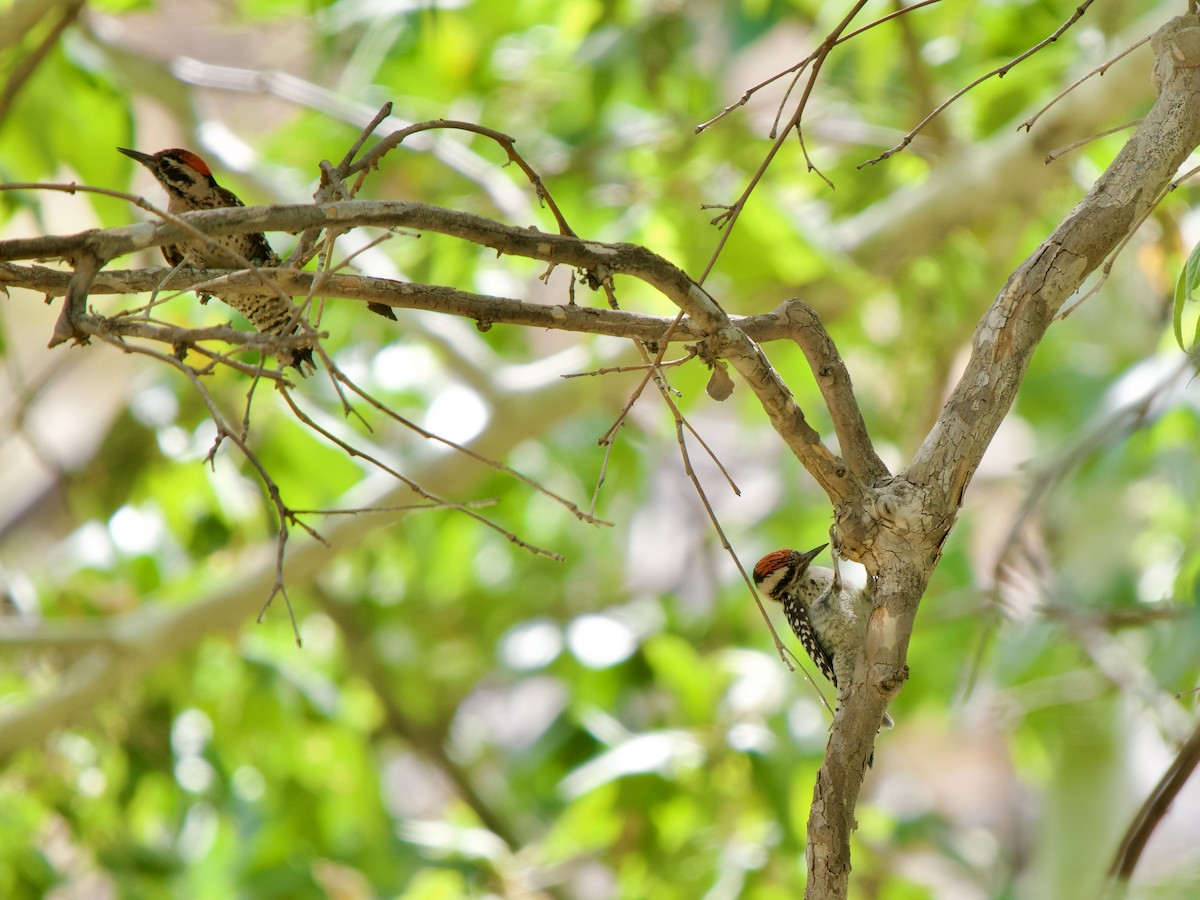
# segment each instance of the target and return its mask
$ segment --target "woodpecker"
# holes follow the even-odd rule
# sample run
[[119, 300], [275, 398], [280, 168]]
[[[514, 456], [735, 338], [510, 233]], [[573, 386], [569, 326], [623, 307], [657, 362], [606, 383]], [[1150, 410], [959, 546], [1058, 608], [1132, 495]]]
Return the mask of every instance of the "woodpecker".
[[[237, 196], [217, 183], [208, 165], [197, 155], [185, 149], [166, 149], [150, 155], [120, 146], [119, 151], [149, 169], [168, 195], [168, 212], [175, 214], [196, 210], [245, 206]], [[261, 294], [232, 294], [223, 300], [244, 315], [261, 334], [292, 334], [299, 328], [293, 323], [296, 307], [277, 293], [265, 292]], [[167, 262], [174, 268], [187, 260], [198, 268], [240, 268], [241, 264], [229, 254], [212, 249], [198, 242], [185, 242], [160, 248]], [[256, 266], [269, 267], [279, 266], [280, 259], [261, 232], [214, 236], [215, 242], [240, 254]], [[313, 370], [312, 348], [293, 350], [283, 362], [294, 367], [304, 376], [306, 368]]]
[[[811, 562], [828, 544], [823, 544], [805, 553], [783, 548], [768, 554], [758, 561], [753, 570], [754, 583], [771, 599], [782, 604], [789, 625], [818, 669], [836, 688], [849, 684], [865, 637], [868, 620], [873, 608], [870, 592], [842, 585], [835, 594], [834, 571], [823, 567], [810, 567]], [[893, 727], [891, 718], [885, 713], [882, 726]]]

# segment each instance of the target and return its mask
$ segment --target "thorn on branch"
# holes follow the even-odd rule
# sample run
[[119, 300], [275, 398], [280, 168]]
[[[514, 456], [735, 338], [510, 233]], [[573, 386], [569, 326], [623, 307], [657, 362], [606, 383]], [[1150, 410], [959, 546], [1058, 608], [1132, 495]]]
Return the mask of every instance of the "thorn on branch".
[[734, 214], [737, 208], [737, 204], [700, 204], [701, 210], [718, 209], [725, 211], [709, 220], [711, 224], [719, 229], [724, 227]]

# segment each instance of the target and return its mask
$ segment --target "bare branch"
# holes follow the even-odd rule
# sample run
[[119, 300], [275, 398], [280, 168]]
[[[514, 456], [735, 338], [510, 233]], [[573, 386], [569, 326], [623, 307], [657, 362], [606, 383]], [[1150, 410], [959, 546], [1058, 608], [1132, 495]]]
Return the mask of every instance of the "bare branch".
[[320, 425], [298, 406], [292, 394], [286, 387], [282, 387], [281, 392], [288, 406], [299, 421], [341, 449], [352, 458], [362, 459], [405, 485], [414, 493], [434, 503], [460, 512], [502, 535], [512, 543], [536, 555], [540, 555], [561, 562], [561, 555], [526, 542], [514, 533], [488, 518], [474, 511], [471, 504], [456, 503], [429, 492], [418, 483], [398, 470], [336, 435], [328, 429]]
[[[699, 134], [708, 129], [734, 111], [742, 107], [759, 91], [789, 74], [797, 75], [815, 59], [820, 51], [818, 50], [796, 63], [746, 90], [739, 100], [725, 107], [719, 114], [695, 127], [695, 133]], [[887, 14], [872, 22], [838, 38], [834, 43], [835, 47], [861, 34], [898, 17], [911, 13], [920, 8], [939, 2], [941, 0], [922, 0]]]
[[1054, 42], [1085, 13], [1094, 0], [1083, 0], [1070, 17], [1050, 35], [1023, 53], [1006, 63], [977, 78], [956, 92], [931, 112], [926, 117], [904, 136], [898, 144], [874, 158], [861, 163], [858, 168], [862, 168], [883, 161], [907, 147], [922, 129], [958, 99], [983, 82], [993, 77], [1002, 77], [1018, 64]]
[[1200, 50], [1194, 60], [1174, 37], [1194, 23], [1176, 18], [1152, 39], [1161, 63], [1174, 50], [1193, 68], [1177, 63], [1162, 80], [1161, 94], [1142, 124], [1075, 210], [1010, 277], [976, 330], [966, 370], [906, 473], [908, 477], [939, 492], [955, 510], [987, 444], [1010, 408], [1033, 351], [1065, 301], [1144, 216], [1168, 186], [1177, 169], [1200, 140]]
[[1172, 763], [1151, 792], [1129, 826], [1116, 852], [1108, 874], [1115, 881], [1126, 882], [1130, 879], [1148, 840], [1200, 762], [1200, 724], [1180, 749]]
[[1151, 39], [1149, 34], [1116, 55], [1078, 79], [1058, 94], [1034, 114], [1025, 120], [1018, 126], [1018, 130], [1023, 129], [1028, 133], [1033, 126], [1049, 109], [1086, 81], [1095, 75], [1103, 76], [1111, 66]]
[[865, 4], [866, 0], [857, 0], [850, 10], [825, 38], [812, 56], [812, 69], [802, 95], [791, 117], [774, 139], [762, 162], [737, 200], [724, 213], [713, 220], [713, 224], [722, 227], [722, 234], [697, 283], [703, 284], [715, 265], [729, 238], [743, 209], [792, 129], [799, 126], [821, 69], [830, 52], [842, 34]]
[[514, 163], [521, 169], [535, 189], [539, 202], [549, 208], [559, 226], [561, 234], [575, 236], [575, 232], [567, 223], [558, 206], [553, 199], [540, 176], [515, 149], [515, 139], [499, 131], [470, 122], [440, 119], [418, 123], [396, 131], [382, 140], [359, 160], [346, 168], [346, 175], [368, 171], [378, 165], [383, 156], [400, 145], [409, 136], [425, 131], [445, 129], [466, 131], [490, 138], [504, 150], [510, 162]]
[[[628, 275], [653, 286], [688, 315], [709, 344], [712, 355], [727, 358], [752, 387], [774, 425], [800, 461], [835, 502], [848, 501], [861, 491], [844, 462], [826, 448], [758, 347], [732, 323], [720, 306], [679, 268], [637, 244], [609, 244], [508, 226], [476, 215], [419, 204], [390, 201], [343, 201], [326, 204], [231, 208], [193, 212], [180, 217], [187, 226], [210, 234], [278, 230], [299, 231], [314, 227], [361, 225], [411, 228], [451, 235], [502, 252], [582, 269]], [[0, 242], [0, 260], [53, 257], [88, 251], [105, 260], [145, 247], [177, 242], [184, 236], [180, 225], [143, 223], [133, 226], [81, 233], [73, 236], [18, 239]]]
[[276, 594], [282, 594], [286, 602], [297, 646], [302, 642], [284, 584], [284, 555], [289, 533], [289, 524], [294, 524], [322, 543], [326, 540], [312, 528], [296, 519], [284, 502], [277, 484], [257, 455], [249, 446], [244, 435], [235, 431], [230, 425], [194, 369], [175, 357], [143, 346], [130, 346], [109, 335], [101, 333], [100, 338], [126, 351], [148, 356], [175, 368], [187, 377], [206, 407], [217, 430], [216, 438], [207, 460], [211, 463], [221, 443], [228, 439], [254, 469], [275, 509], [277, 520], [275, 578], [264, 608], [269, 605]]
[[1046, 156], [1045, 161], [1048, 165], [1065, 155], [1096, 140], [1138, 126], [1142, 121], [1138, 119], [1099, 132], [1050, 151]]
[[499, 461], [491, 458], [459, 443], [429, 431], [382, 403], [350, 379], [339, 369], [330, 370], [338, 382], [344, 385], [378, 411], [425, 439], [440, 443], [486, 466], [506, 474], [556, 502], [577, 518], [589, 524], [611, 526], [611, 522], [602, 520], [582, 511], [573, 502]]
[[781, 304], [773, 313], [789, 322], [793, 328], [791, 337], [804, 353], [830, 413], [838, 439], [841, 452], [853, 472], [865, 483], [872, 484], [891, 474], [875, 451], [856, 399], [848, 371], [834, 343], [814, 310], [801, 300], [793, 298]]

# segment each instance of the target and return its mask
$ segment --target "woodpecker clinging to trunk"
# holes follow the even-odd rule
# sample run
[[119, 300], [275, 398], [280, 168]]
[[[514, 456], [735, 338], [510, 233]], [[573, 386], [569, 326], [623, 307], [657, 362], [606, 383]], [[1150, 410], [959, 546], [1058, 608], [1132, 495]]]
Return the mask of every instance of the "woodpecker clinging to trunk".
[[[849, 683], [865, 638], [867, 624], [873, 608], [870, 592], [839, 583], [835, 592], [835, 574], [830, 568], [809, 566], [811, 562], [828, 544], [803, 553], [788, 549], [777, 550], [761, 558], [752, 571], [758, 588], [771, 599], [782, 604], [788, 623], [814, 663], [838, 691]], [[892, 728], [892, 719], [885, 713], [882, 726]]]
[[[216, 182], [207, 164], [196, 154], [184, 149], [166, 149], [151, 155], [125, 148], [116, 148], [123, 154], [139, 162], [151, 171], [168, 195], [168, 212], [175, 214], [196, 210], [244, 206], [239, 197]], [[262, 294], [233, 293], [221, 299], [245, 315], [261, 334], [293, 334], [298, 328], [295, 305], [265, 288]], [[186, 242], [161, 247], [165, 259], [173, 267], [187, 261], [200, 268], [241, 268], [242, 264], [230, 255], [198, 242]], [[214, 236], [215, 243], [238, 252], [256, 266], [270, 267], [279, 266], [279, 258], [261, 232]], [[281, 361], [295, 367], [302, 375], [313, 368], [312, 348], [302, 348], [293, 351]]]

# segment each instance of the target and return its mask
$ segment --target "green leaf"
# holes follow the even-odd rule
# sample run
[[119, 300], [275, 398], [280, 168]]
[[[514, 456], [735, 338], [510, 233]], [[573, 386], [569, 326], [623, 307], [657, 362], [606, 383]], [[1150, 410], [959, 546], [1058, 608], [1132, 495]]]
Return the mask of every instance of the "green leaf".
[[[1191, 252], [1177, 280], [1174, 296], [1174, 311], [1173, 322], [1176, 341], [1182, 350], [1189, 353], [1189, 347], [1184, 343], [1182, 331], [1183, 306], [1194, 298], [1194, 293], [1200, 281], [1200, 243]], [[1193, 349], [1200, 340], [1200, 319], [1198, 319], [1191, 343]]]

